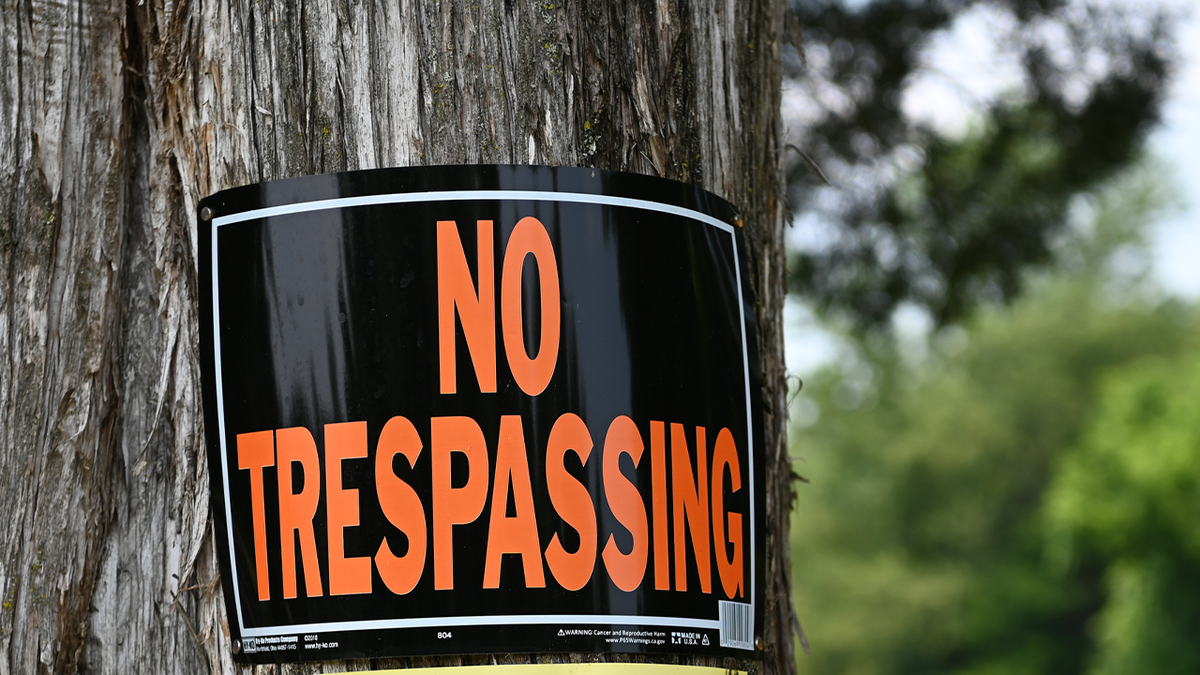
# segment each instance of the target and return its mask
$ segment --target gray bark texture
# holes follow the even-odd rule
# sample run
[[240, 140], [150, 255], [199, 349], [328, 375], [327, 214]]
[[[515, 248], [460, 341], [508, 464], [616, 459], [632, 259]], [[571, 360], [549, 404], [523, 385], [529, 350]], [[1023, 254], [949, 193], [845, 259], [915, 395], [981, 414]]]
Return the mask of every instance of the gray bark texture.
[[[782, 335], [784, 207], [780, 162], [780, 36], [786, 4], [780, 0], [429, 0], [362, 1], [182, 0], [4, 0], [0, 6], [0, 486], [0, 648], [0, 673], [235, 673], [212, 535], [198, 364], [195, 204], [205, 194], [246, 183], [313, 173], [390, 166], [473, 163], [528, 163], [620, 169], [694, 182], [727, 198], [742, 210], [750, 244], [763, 360], [767, 473], [767, 627], [762, 661], [706, 661], [769, 673], [794, 670], [787, 530], [792, 475], [786, 452]], [[508, 655], [264, 667], [261, 672], [335, 672], [397, 666], [596, 659], [570, 654], [535, 657]]]

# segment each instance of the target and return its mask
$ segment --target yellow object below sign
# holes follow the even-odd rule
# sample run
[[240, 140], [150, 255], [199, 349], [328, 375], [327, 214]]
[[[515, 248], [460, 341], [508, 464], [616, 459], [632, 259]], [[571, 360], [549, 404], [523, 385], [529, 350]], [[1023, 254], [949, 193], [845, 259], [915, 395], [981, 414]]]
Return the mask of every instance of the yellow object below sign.
[[[513, 664], [423, 668], [399, 670], [369, 671], [373, 675], [518, 675], [528, 673], [536, 675], [746, 675], [745, 671], [737, 671], [714, 667], [682, 665], [631, 663], [566, 663], [564, 664]], [[343, 675], [358, 675], [355, 673], [347, 673]]]

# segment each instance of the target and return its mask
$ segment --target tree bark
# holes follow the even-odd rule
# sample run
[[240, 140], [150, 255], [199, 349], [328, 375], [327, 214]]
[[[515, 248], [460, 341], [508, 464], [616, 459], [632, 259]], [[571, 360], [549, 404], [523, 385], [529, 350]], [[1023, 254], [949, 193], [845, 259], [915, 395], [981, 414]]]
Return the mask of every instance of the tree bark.
[[[0, 522], [1, 673], [146, 672], [234, 672], [211, 528], [198, 363], [195, 204], [204, 195], [240, 184], [313, 173], [390, 166], [474, 163], [526, 163], [587, 166], [652, 174], [697, 183], [743, 210], [758, 301], [766, 425], [766, 653], [762, 662], [718, 663], [774, 673], [793, 670], [787, 525], [792, 475], [786, 453], [782, 328], [783, 274], [779, 43], [785, 4], [779, 0], [677, 0], [597, 2], [550, 0], [340, 2], [336, 0], [199, 2], [154, 0], [53, 3], [34, 0], [5, 0], [0, 24], [0, 403]], [[385, 666], [530, 660], [535, 657], [499, 656], [267, 667], [264, 672], [333, 672]]]

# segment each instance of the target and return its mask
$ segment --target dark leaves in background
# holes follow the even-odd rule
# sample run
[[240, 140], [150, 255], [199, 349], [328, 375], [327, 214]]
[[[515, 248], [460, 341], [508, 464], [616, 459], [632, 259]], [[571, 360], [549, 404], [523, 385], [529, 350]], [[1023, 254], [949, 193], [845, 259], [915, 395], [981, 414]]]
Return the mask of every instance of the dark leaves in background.
[[[801, 151], [788, 153], [789, 197], [803, 223], [822, 223], [821, 244], [790, 253], [790, 287], [825, 313], [847, 317], [861, 329], [883, 328], [899, 305], [909, 302], [926, 310], [938, 326], [962, 319], [979, 303], [1004, 303], [1020, 293], [1025, 268], [1050, 262], [1053, 238], [1065, 227], [1072, 197], [1091, 189], [1136, 159], [1149, 128], [1157, 121], [1173, 53], [1166, 14], [1156, 9], [1093, 8], [1052, 0], [1021, 2], [1014, 0], [885, 0], [849, 5], [829, 0], [795, 3], [789, 29], [794, 46], [784, 50], [785, 71], [791, 83], [812, 92], [832, 89], [839, 104], [819, 109], [815, 123], [804, 125], [803, 137], [791, 139]], [[982, 105], [982, 121], [960, 139], [947, 138], [907, 117], [899, 105], [905, 88], [923, 67], [922, 54], [932, 36], [951, 27], [964, 12], [983, 9], [1009, 14], [1015, 27], [1002, 46], [1016, 56], [1024, 73], [1024, 91]], [[833, 187], [825, 186], [802, 157], [806, 153], [832, 177]], [[820, 55], [819, 68], [806, 55]]]

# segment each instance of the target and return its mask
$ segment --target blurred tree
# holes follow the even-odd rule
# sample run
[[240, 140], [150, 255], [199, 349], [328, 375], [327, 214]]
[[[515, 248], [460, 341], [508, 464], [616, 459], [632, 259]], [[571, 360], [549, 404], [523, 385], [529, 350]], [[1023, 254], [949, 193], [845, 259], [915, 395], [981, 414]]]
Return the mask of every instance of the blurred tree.
[[[1139, 583], [1157, 593], [1172, 576], [1135, 576], [1114, 569], [1085, 517], [1098, 498], [1075, 482], [1064, 488], [1058, 541], [1077, 541], [1068, 568], [1048, 564], [1044, 495], [1064, 451], [1079, 444], [1084, 424], [1095, 417], [1097, 385], [1107, 370], [1147, 357], [1176, 355], [1197, 341], [1189, 309], [1171, 301], [1156, 304], [1137, 264], [1138, 224], [1146, 222], [1146, 209], [1160, 200], [1159, 179], [1151, 172], [1079, 209], [1090, 213], [1055, 250], [1062, 266], [1056, 276], [1040, 275], [1030, 293], [1009, 308], [987, 310], [965, 328], [944, 329], [920, 352], [926, 344], [866, 339], [855, 360], [844, 361], [810, 379], [798, 404], [821, 411], [815, 424], [792, 435], [804, 458], [798, 469], [813, 483], [799, 494], [793, 525], [794, 591], [813, 645], [812, 657], [800, 660], [801, 673], [853, 673], [857, 675], [1085, 673], [1098, 648], [1090, 625], [1098, 614], [1117, 633], [1133, 613], [1149, 616], [1142, 629], [1183, 614], [1150, 602], [1113, 609], [1114, 585]], [[1176, 510], [1172, 528], [1195, 520], [1195, 468], [1190, 482], [1170, 495], [1193, 500], [1190, 512]], [[1138, 521], [1114, 546], [1136, 547], [1153, 523]], [[1093, 465], [1093, 455], [1079, 455], [1078, 466]], [[1117, 448], [1133, 429], [1103, 446]], [[1194, 556], [1200, 543], [1191, 532], [1188, 545]], [[1123, 501], [1110, 509], [1117, 516], [1126, 510]], [[1113, 648], [1130, 652], [1128, 640]], [[1130, 459], [1144, 448], [1128, 447]], [[1117, 481], [1117, 470], [1103, 479]]]
[[[798, 91], [804, 106], [790, 130], [789, 197], [809, 233], [790, 259], [790, 287], [824, 311], [849, 317], [860, 329], [881, 326], [905, 302], [924, 308], [940, 326], [965, 317], [976, 304], [1006, 302], [1020, 291], [1025, 268], [1050, 261], [1052, 239], [1061, 232], [1071, 198], [1094, 187], [1134, 160], [1147, 130], [1157, 118], [1173, 53], [1165, 11], [1152, 6], [1096, 8], [1065, 0], [816, 0], [792, 3], [795, 20], [790, 30], [795, 47], [784, 49], [785, 90]], [[931, 41], [971, 16], [986, 19], [999, 62], [1012, 63], [1019, 76], [1012, 87], [970, 102], [975, 114], [965, 136], [956, 136], [910, 116], [902, 103], [914, 80], [938, 67], [926, 58]], [[832, 175], [833, 187], [824, 185], [824, 174]]]

